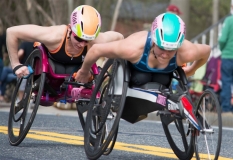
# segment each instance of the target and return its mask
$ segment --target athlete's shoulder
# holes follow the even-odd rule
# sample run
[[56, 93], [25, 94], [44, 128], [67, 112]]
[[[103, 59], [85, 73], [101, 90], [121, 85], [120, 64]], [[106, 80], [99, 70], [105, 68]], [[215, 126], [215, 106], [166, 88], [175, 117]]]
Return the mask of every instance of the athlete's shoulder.
[[136, 32], [128, 36], [129, 37], [146, 37], [148, 35], [148, 31], [138, 31], [140, 32]]

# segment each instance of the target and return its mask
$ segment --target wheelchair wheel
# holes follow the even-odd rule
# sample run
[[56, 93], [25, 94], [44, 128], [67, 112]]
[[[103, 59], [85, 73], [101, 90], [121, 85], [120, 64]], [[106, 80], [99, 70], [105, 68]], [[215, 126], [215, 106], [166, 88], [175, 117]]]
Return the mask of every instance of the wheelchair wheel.
[[195, 152], [197, 159], [210, 159], [217, 160], [219, 156], [221, 146], [222, 130], [222, 129], [221, 108], [217, 97], [215, 93], [211, 90], [206, 89], [201, 96], [197, 105], [196, 112], [195, 112], [198, 119], [203, 128], [202, 132], [201, 130], [198, 136], [195, 137]]
[[[80, 104], [76, 103], [76, 108], [79, 118], [79, 120], [81, 124], [83, 131], [85, 127], [85, 116], [86, 112], [83, 112], [78, 109], [81, 107], [79, 106], [83, 104]], [[86, 105], [87, 105], [87, 104], [86, 103]]]
[[[177, 157], [181, 160], [185, 160], [193, 158], [194, 150], [193, 141], [194, 143], [193, 133], [194, 131], [193, 126], [190, 125], [189, 121], [184, 119], [181, 116], [177, 117], [176, 115], [172, 115], [170, 114], [166, 115], [161, 114], [160, 116], [163, 128], [169, 144], [171, 148]], [[183, 84], [184, 83], [180, 80], [179, 79], [175, 94], [175, 97], [178, 97], [183, 94], [187, 90], [187, 86]], [[179, 77], [182, 77], [182, 73], [178, 73]], [[191, 96], [190, 95], [187, 91], [187, 96]]]
[[[116, 140], [119, 123], [123, 109], [123, 106], [125, 102], [126, 92], [129, 83], [124, 82], [122, 92], [122, 94], [118, 96], [114, 94], [115, 87], [114, 86], [115, 82], [114, 79], [117, 72], [120, 61], [116, 60], [109, 59], [104, 66], [101, 72], [98, 77], [96, 85], [92, 96], [90, 102], [86, 122], [84, 134], [84, 146], [86, 154], [89, 159], [98, 159], [102, 154], [107, 155], [111, 152], [114, 146]], [[96, 95], [99, 91], [101, 94], [100, 99], [96, 102]], [[91, 141], [94, 140], [94, 143]]]
[[173, 151], [180, 160], [185, 160], [190, 159], [192, 158], [194, 153], [193, 138], [192, 133], [192, 129], [188, 121], [186, 121], [182, 119], [173, 117], [170, 115], [161, 115], [161, 120], [164, 131], [168, 141]]
[[[45, 80], [45, 73], [41, 73], [40, 75], [35, 75], [35, 73], [31, 75], [26, 79], [20, 78], [17, 82], [15, 89], [13, 93], [12, 101], [10, 109], [8, 124], [8, 133], [9, 141], [11, 145], [16, 146], [20, 144], [23, 140], [27, 134], [31, 126], [36, 115], [42, 94]], [[41, 67], [42, 64], [42, 60], [41, 53], [39, 49], [35, 49], [30, 55], [25, 63], [26, 65], [30, 65], [33, 69], [35, 72], [35, 67]], [[19, 99], [19, 93], [23, 88], [23, 94], [22, 99]], [[33, 101], [34, 105], [30, 106], [33, 103], [29, 103]], [[21, 85], [25, 85], [25, 87], [23, 86]]]

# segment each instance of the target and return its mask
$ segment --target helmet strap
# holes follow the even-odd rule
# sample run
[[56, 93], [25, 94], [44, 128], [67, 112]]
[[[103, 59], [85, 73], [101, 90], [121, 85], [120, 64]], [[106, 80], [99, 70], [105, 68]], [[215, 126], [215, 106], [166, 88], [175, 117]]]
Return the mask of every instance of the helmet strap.
[[70, 24], [68, 26], [68, 34], [67, 39], [70, 39], [72, 32]]
[[73, 31], [67, 31], [69, 32], [67, 38], [68, 39], [70, 39], [72, 32]]
[[152, 49], [153, 51], [154, 56], [157, 60], [157, 57], [154, 51], [154, 49]]
[[157, 57], [154, 51], [154, 46], [155, 44], [154, 41], [151, 47], [152, 53], [157, 60]]

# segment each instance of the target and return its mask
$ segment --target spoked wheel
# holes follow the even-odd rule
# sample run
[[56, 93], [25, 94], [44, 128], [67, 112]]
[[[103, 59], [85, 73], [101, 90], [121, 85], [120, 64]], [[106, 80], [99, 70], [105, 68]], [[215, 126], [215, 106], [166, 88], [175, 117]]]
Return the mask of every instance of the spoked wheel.
[[[123, 109], [123, 106], [125, 102], [126, 92], [128, 83], [124, 82], [121, 88], [121, 93], [118, 95], [114, 95], [115, 87], [115, 79], [117, 71], [119, 68], [120, 61], [116, 60], [109, 59], [104, 66], [99, 76], [98, 77], [97, 81], [90, 103], [89, 109], [87, 115], [85, 130], [84, 135], [84, 146], [86, 154], [89, 159], [95, 159], [99, 158], [102, 154], [107, 155], [111, 152], [114, 146], [116, 140], [119, 123]], [[99, 91], [101, 94], [100, 99], [96, 102], [96, 95]], [[94, 140], [94, 143], [91, 141]]]
[[[27, 79], [20, 78], [17, 82], [13, 95], [12, 100], [9, 116], [8, 125], [8, 133], [9, 141], [11, 145], [16, 146], [20, 144], [23, 140], [27, 134], [31, 126], [36, 115], [42, 94], [43, 89], [45, 80], [45, 73], [41, 73], [40, 75], [35, 75], [35, 73], [30, 75]], [[35, 49], [30, 55], [25, 63], [27, 65], [29, 65], [33, 68], [34, 72], [36, 66], [41, 68], [42, 62], [42, 60], [41, 53], [39, 49]], [[29, 106], [31, 105], [30, 101], [32, 102], [33, 100], [33, 106]], [[20, 94], [22, 95], [24, 96], [20, 96]]]
[[161, 120], [164, 131], [171, 148], [172, 148], [173, 151], [180, 160], [185, 160], [190, 159], [193, 157], [194, 151], [193, 140], [192, 131], [189, 122], [185, 120], [172, 117], [170, 116], [172, 115], [161, 115]]
[[202, 159], [217, 160], [219, 156], [221, 146], [222, 132], [222, 125], [221, 110], [219, 102], [217, 97], [215, 93], [211, 90], [205, 90], [201, 96], [197, 105], [196, 112], [196, 116], [200, 123], [203, 127], [203, 129], [195, 139], [195, 151], [197, 159]]

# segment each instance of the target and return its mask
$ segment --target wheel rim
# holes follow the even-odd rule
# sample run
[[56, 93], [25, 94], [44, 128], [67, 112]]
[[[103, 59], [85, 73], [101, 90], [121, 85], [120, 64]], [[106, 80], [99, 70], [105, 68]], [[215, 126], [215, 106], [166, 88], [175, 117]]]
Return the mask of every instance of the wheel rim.
[[[16, 145], [20, 144], [25, 137], [29, 130], [31, 126], [36, 115], [37, 110], [40, 102], [40, 98], [42, 94], [44, 84], [45, 74], [45, 73], [40, 74], [42, 75], [35, 75], [33, 74], [28, 77], [25, 81], [25, 87], [21, 86], [22, 87], [24, 88], [23, 98], [21, 99], [17, 98], [18, 96], [19, 88], [21, 84], [23, 79], [18, 80], [16, 87], [13, 94], [13, 99], [11, 105], [9, 116], [8, 127], [8, 131], [9, 141], [11, 145]], [[41, 55], [40, 51], [37, 49], [33, 51], [34, 53], [29, 56], [25, 64], [30, 65], [35, 71], [35, 66], [34, 64], [38, 62], [42, 63], [41, 60]], [[33, 107], [31, 111], [29, 105], [32, 100], [33, 98], [35, 102]], [[40, 84], [38, 84], [38, 89], [34, 89], [34, 83], [38, 80]], [[35, 93], [34, 94], [35, 91], [37, 95], [35, 98]]]
[[[89, 109], [87, 117], [87, 121], [86, 123], [85, 130], [84, 145], [86, 154], [89, 159], [96, 159], [102, 155], [102, 153], [106, 155], [110, 153], [115, 143], [117, 132], [118, 125], [122, 111], [122, 107], [118, 107], [118, 110], [113, 110], [117, 108], [115, 107], [114, 109], [113, 105], [114, 97], [110, 96], [114, 94], [114, 88], [112, 88], [114, 81], [110, 75], [115, 73], [110, 71], [109, 68], [112, 64], [113, 63], [108, 61], [105, 65], [101, 72], [100, 77], [97, 82], [96, 86], [96, 90], [100, 91], [101, 95], [98, 104], [94, 106], [94, 105], [91, 99], [91, 102], [93, 106]], [[95, 141], [95, 145], [91, 145], [90, 141], [90, 137], [94, 137]], [[93, 98], [97, 92], [98, 91], [94, 91]], [[112, 141], [114, 143], [109, 143]], [[120, 103], [119, 106], [121, 105]]]
[[198, 158], [201, 159], [205, 158], [206, 159], [218, 159], [219, 154], [221, 146], [222, 128], [221, 113], [221, 109], [219, 104], [218, 99], [213, 91], [209, 90], [206, 90], [201, 96], [197, 106], [197, 109], [196, 114], [198, 119], [203, 127], [203, 131], [196, 137], [195, 142], [195, 151]]
[[[165, 134], [170, 145], [172, 149], [176, 155], [179, 159], [189, 159], [191, 158], [194, 152], [194, 149], [192, 143], [193, 143], [193, 139], [192, 132], [190, 132], [191, 129], [188, 121], [179, 119], [175, 119], [168, 124], [162, 123], [164, 130]], [[164, 117], [161, 119], [166, 118], [166, 119], [169, 117]]]

